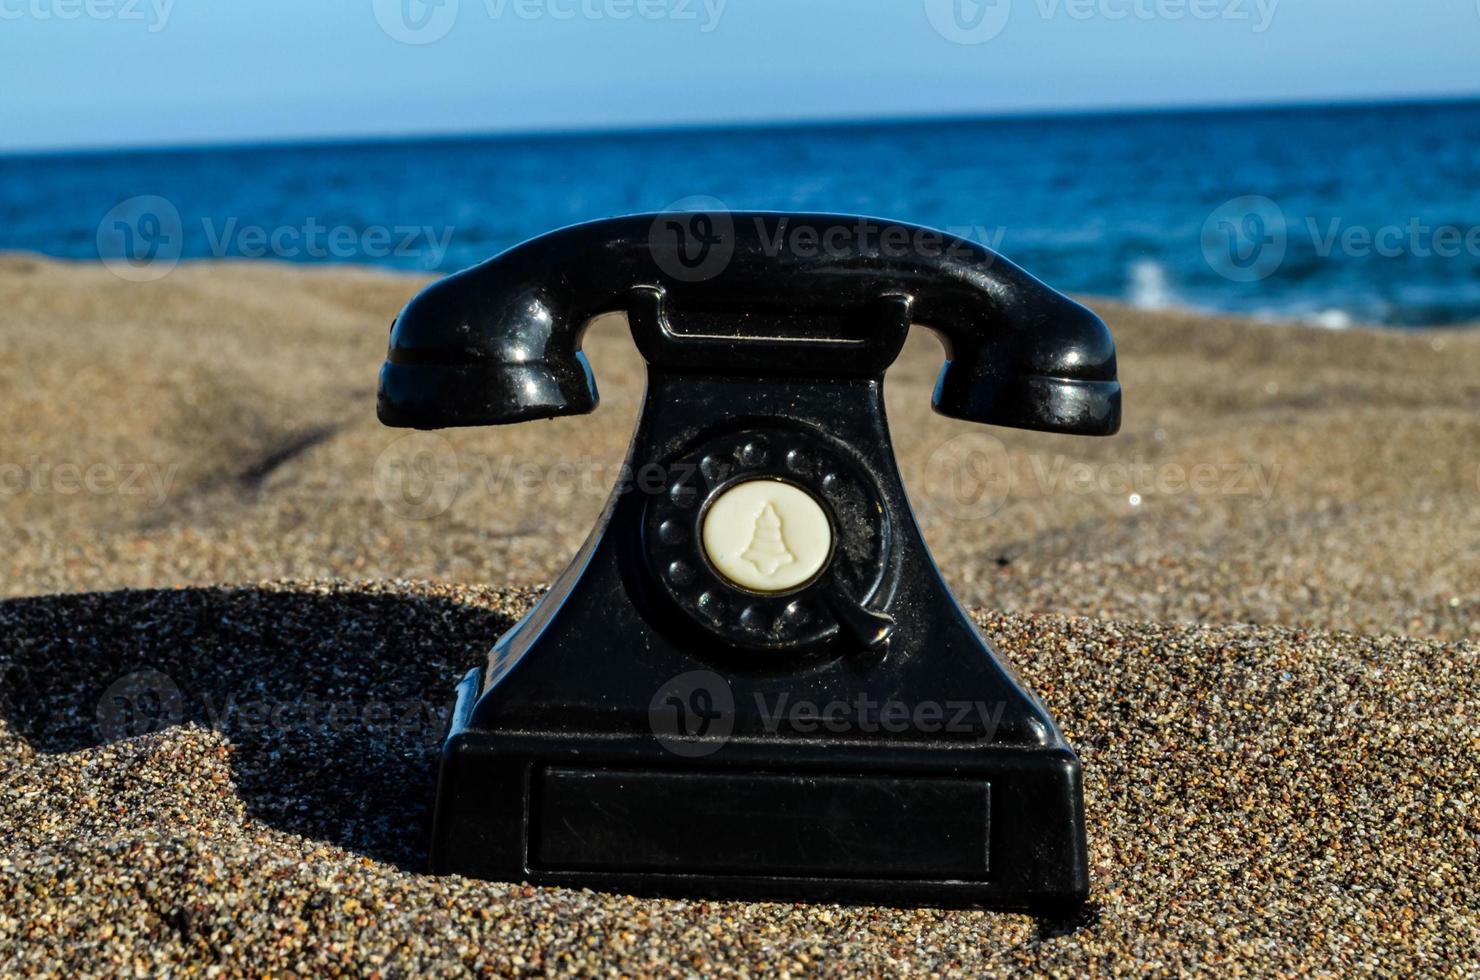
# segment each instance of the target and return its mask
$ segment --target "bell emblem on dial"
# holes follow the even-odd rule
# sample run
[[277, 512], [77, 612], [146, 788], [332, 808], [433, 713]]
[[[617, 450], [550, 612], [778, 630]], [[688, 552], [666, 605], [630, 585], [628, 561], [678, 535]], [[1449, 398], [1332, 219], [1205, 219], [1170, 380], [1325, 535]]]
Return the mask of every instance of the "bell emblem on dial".
[[787, 548], [783, 537], [781, 520], [773, 504], [768, 500], [755, 520], [754, 529], [750, 544], [741, 557], [750, 562], [765, 576], [773, 576], [780, 567], [795, 562], [795, 557]]

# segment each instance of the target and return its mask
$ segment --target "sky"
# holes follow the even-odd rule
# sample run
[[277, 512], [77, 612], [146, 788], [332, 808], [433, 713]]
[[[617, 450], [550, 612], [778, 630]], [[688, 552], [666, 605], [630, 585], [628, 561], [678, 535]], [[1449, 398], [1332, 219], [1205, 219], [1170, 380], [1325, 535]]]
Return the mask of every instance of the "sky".
[[410, 134], [550, 130], [1338, 100], [1397, 99], [1480, 94], [1480, 0], [565, 0], [0, 0], [0, 150], [345, 138]]

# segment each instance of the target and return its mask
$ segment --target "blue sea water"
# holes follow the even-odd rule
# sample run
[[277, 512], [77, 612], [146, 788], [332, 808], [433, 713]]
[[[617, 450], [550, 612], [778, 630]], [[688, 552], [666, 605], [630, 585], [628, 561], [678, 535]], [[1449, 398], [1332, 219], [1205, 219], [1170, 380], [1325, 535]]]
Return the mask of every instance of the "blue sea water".
[[180, 258], [261, 257], [300, 262], [348, 262], [450, 272], [556, 226], [615, 214], [658, 209], [701, 195], [736, 209], [799, 209], [865, 213], [940, 227], [981, 240], [1060, 289], [1156, 307], [1177, 306], [1301, 320], [1334, 328], [1363, 322], [1403, 327], [1480, 322], [1480, 102], [1047, 117], [525, 137], [492, 137], [0, 156], [0, 250], [29, 250], [60, 257], [119, 261], [148, 279]]

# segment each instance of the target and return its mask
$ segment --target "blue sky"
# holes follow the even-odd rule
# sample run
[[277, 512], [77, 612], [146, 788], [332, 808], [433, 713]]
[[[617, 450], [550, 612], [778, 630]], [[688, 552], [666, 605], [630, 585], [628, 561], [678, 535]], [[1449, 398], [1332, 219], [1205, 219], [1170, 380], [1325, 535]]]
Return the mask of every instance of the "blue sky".
[[915, 0], [317, 0], [0, 0], [0, 149], [21, 149], [722, 122], [1457, 95], [1480, 93], [1480, 0]]

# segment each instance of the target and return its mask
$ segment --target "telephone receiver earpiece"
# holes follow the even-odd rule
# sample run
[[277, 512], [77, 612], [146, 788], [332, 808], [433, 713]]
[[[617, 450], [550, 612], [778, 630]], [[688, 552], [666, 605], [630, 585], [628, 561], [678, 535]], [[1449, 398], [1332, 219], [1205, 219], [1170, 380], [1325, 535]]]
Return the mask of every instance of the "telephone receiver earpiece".
[[1112, 336], [1098, 316], [980, 244], [920, 226], [845, 215], [744, 212], [667, 212], [593, 221], [548, 233], [430, 285], [413, 298], [396, 320], [380, 382], [378, 416], [387, 425], [423, 428], [503, 424], [593, 411], [599, 395], [580, 341], [588, 323], [603, 312], [627, 312], [640, 349], [650, 363], [675, 370], [752, 376], [880, 374], [897, 355], [908, 323], [925, 326], [941, 336], [947, 355], [932, 400], [938, 413], [968, 421], [1073, 434], [1110, 435], [1120, 427], [1120, 394]]

